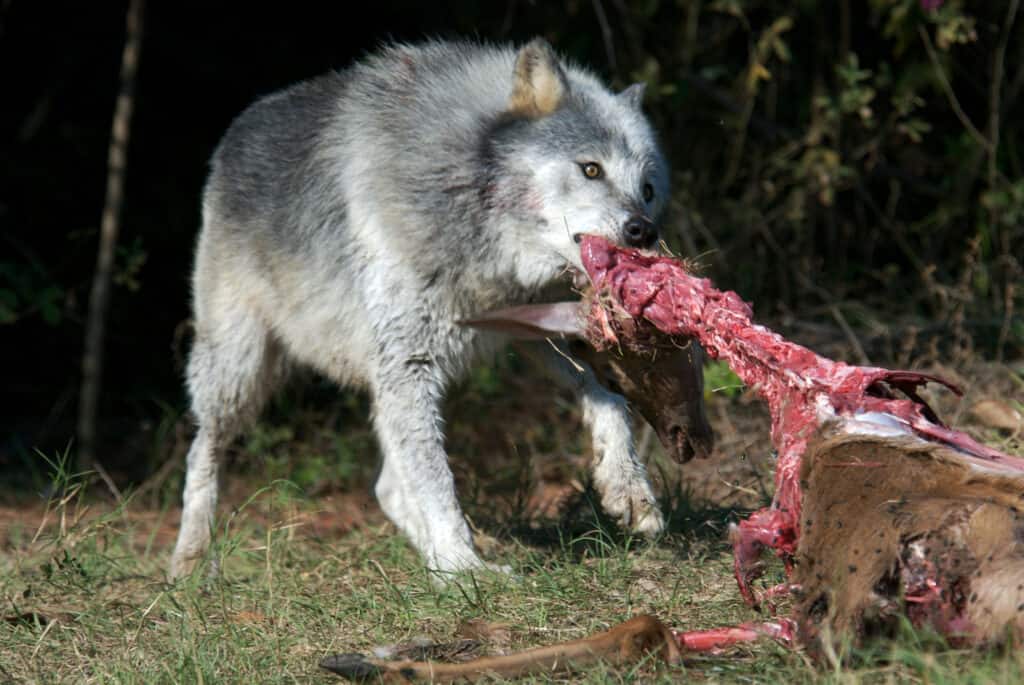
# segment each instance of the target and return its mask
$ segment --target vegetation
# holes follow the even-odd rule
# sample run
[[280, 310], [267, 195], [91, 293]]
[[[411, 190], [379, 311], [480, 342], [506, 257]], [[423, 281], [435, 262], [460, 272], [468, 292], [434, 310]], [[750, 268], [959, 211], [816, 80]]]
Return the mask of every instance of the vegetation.
[[[371, 650], [379, 646], [472, 641], [461, 656], [491, 654], [585, 636], [641, 612], [653, 612], [678, 629], [696, 629], [757, 619], [738, 599], [722, 526], [738, 513], [691, 499], [675, 488], [665, 497], [671, 531], [654, 545], [620, 535], [584, 495], [557, 521], [539, 522], [496, 506], [491, 496], [473, 498], [468, 509], [488, 557], [513, 565], [516, 575], [467, 574], [445, 588], [431, 581], [414, 552], [376, 510], [359, 517], [331, 498], [311, 498], [289, 482], [274, 481], [224, 510], [214, 550], [221, 574], [211, 581], [202, 572], [172, 586], [164, 581], [165, 552], [174, 531], [175, 513], [138, 506], [130, 497], [118, 507], [96, 502], [84, 488], [89, 475], [70, 473], [65, 459], [52, 460], [54, 494], [44, 508], [10, 522], [0, 567], [0, 677], [9, 682], [332, 682], [335, 678], [317, 670], [316, 662], [330, 653]], [[838, 652], [831, 664], [813, 664], [802, 654], [769, 642], [735, 648], [719, 655], [693, 655], [680, 667], [667, 670], [648, 663], [619, 670], [598, 666], [565, 680], [573, 682], [675, 682], [683, 678], [714, 682], [830, 682], [1015, 683], [1024, 677], [1024, 657], [1015, 650], [974, 653], [949, 649], [940, 638], [908, 629], [897, 640]], [[764, 582], [778, 582], [782, 569], [776, 569]]]
[[[366, 398], [313, 379], [278, 396], [258, 426], [232, 449], [216, 550], [222, 575], [167, 585], [162, 574], [178, 517], [181, 469], [191, 430], [180, 379], [189, 337], [187, 281], [206, 159], [227, 124], [254, 96], [353, 59], [386, 35], [407, 39], [443, 33], [522, 41], [537, 33], [621, 87], [640, 80], [674, 169], [674, 198], [665, 241], [710, 277], [754, 303], [760, 319], [832, 357], [941, 372], [968, 390], [964, 401], [929, 397], [954, 424], [1007, 451], [1021, 452], [1021, 433], [999, 432], [972, 412], [979, 400], [994, 399], [1009, 413], [1024, 411], [1024, 20], [1017, 1], [909, 0], [816, 3], [805, 0], [616, 0], [486, 3], [452, 0], [442, 12], [431, 4], [377, 3], [363, 23], [324, 17], [309, 7], [208, 11], [200, 19], [170, 5], [149, 5], [126, 176], [123, 234], [115, 255], [98, 454], [110, 477], [106, 483], [75, 466], [74, 421], [83, 328], [103, 194], [102, 180], [124, 16], [119, 3], [54, 13], [42, 3], [0, 2], [0, 53], [27, 67], [13, 77], [1, 118], [8, 147], [0, 174], [0, 344], [11, 363], [4, 382], [16, 405], [0, 420], [0, 602], [0, 679], [21, 682], [250, 682], [322, 679], [315, 666], [320, 656], [424, 637], [442, 643], [484, 625], [479, 651], [492, 653], [580, 636], [647, 610], [678, 628], [702, 628], [754, 618], [737, 597], [724, 538], [725, 525], [771, 497], [771, 458], [764, 414], [727, 368], [714, 362], [706, 368], [708, 406], [718, 441], [714, 459], [682, 467], [666, 462], [648, 429], [637, 434], [671, 518], [670, 533], [652, 545], [623, 537], [595, 509], [582, 466], [590, 455], [575, 403], [546, 384], [512, 352], [454, 389], [446, 429], [460, 490], [487, 555], [515, 567], [516, 577], [465, 577], [446, 589], [433, 584], [368, 495], [376, 457]], [[679, 672], [590, 670], [591, 682], [694, 678], [717, 682], [1020, 682], [1024, 665], [1019, 652], [964, 653], [909, 630], [898, 641], [848, 651], [825, 665], [769, 643], [689, 660]]]

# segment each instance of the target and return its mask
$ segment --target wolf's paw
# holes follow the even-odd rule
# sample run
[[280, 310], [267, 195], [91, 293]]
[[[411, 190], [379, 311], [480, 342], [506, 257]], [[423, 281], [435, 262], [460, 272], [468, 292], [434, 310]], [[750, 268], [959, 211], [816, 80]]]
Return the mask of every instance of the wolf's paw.
[[433, 584], [439, 588], [444, 588], [456, 583], [467, 580], [472, 574], [479, 574], [485, 577], [489, 574], [514, 580], [518, 579], [511, 566], [484, 561], [480, 560], [478, 564], [457, 569], [440, 570], [436, 569], [430, 569], [430, 577]]
[[451, 544], [429, 550], [424, 555], [427, 566], [434, 575], [441, 579], [469, 572], [488, 572], [502, 574], [512, 574], [512, 567], [484, 561], [471, 545], [459, 544]]
[[620, 525], [631, 532], [653, 538], [664, 530], [665, 522], [650, 485], [644, 479], [625, 483], [620, 483], [602, 488], [600, 483], [595, 483], [600, 494], [603, 508], [610, 515], [616, 518]]
[[[183, 579], [191, 575], [199, 564], [203, 563], [205, 559], [205, 555], [193, 556], [192, 557], [174, 554], [171, 559], [168, 569], [167, 576], [168, 581], [172, 583]], [[219, 574], [219, 562], [215, 559], [210, 559], [205, 563], [209, 564], [205, 574], [206, 581], [215, 580]]]
[[171, 558], [168, 569], [168, 578], [171, 582], [179, 580], [190, 575], [201, 560], [203, 556], [188, 556], [176, 552]]
[[510, 576], [515, 575], [512, 566], [504, 564], [499, 564], [491, 562], [484, 562], [484, 566], [483, 568], [495, 574]]

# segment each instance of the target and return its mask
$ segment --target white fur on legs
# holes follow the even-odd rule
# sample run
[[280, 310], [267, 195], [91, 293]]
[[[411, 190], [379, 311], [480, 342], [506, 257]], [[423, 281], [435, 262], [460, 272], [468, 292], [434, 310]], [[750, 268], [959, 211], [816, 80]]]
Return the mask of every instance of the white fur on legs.
[[[413, 502], [412, 496], [407, 490], [402, 479], [394, 468], [393, 460], [384, 459], [381, 471], [376, 482], [374, 490], [377, 499], [382, 509], [393, 523], [412, 541], [418, 541], [428, 538], [428, 533], [424, 527], [418, 511], [409, 504]], [[418, 548], [418, 543], [414, 542], [414, 546]]]
[[385, 462], [376, 489], [381, 506], [392, 521], [408, 538], [424, 559], [428, 568], [444, 573], [486, 567], [474, 548], [471, 534], [456, 497], [454, 478], [449, 467], [441, 430], [440, 400], [442, 382], [428, 362], [408, 361], [396, 364], [380, 372], [374, 394], [374, 422]]
[[646, 536], [655, 536], [664, 529], [664, 520], [649, 482], [645, 466], [636, 456], [627, 404], [623, 397], [607, 391], [594, 380], [585, 384], [582, 400], [584, 422], [589, 426], [592, 434], [594, 455], [592, 470], [594, 486], [601, 498], [602, 505], [606, 512], [617, 518], [623, 527]]
[[169, 576], [173, 579], [187, 575], [203, 557], [209, 546], [218, 497], [218, 468], [221, 455], [231, 440], [259, 412], [268, 396], [287, 374], [279, 349], [257, 317], [236, 307], [223, 316], [214, 316], [224, 311], [215, 297], [207, 301], [206, 319], [197, 325], [197, 336], [189, 358], [188, 379], [192, 409], [199, 427], [188, 454], [181, 526], [169, 569]]
[[178, 539], [171, 560], [169, 575], [173, 579], [182, 577], [190, 573], [209, 547], [211, 531], [214, 523], [218, 492], [218, 471], [215, 440], [210, 430], [201, 428], [194, 440], [188, 453], [186, 479], [183, 500], [183, 510]]
[[627, 530], [649, 536], [657, 535], [664, 529], [664, 520], [649, 482], [646, 469], [635, 453], [630, 417], [625, 399], [602, 386], [589, 366], [581, 362], [573, 363], [568, 362], [568, 352], [564, 345], [558, 344], [561, 355], [546, 342], [527, 348], [527, 353], [541, 363], [554, 380], [564, 387], [574, 389], [581, 397], [584, 422], [592, 434], [594, 457], [592, 472], [594, 486], [601, 498], [602, 507]]

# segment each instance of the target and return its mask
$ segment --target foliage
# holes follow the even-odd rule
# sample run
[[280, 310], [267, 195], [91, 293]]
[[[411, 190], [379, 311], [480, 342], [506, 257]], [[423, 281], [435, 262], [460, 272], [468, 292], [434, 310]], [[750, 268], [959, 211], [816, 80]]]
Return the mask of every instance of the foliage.
[[854, 302], [870, 305], [880, 318], [927, 322], [936, 329], [955, 332], [945, 339], [987, 355], [1018, 357], [1024, 346], [1019, 318], [1024, 237], [1024, 173], [1019, 154], [1024, 54], [1020, 42], [1022, 18], [1011, 13], [1016, 3], [919, 2], [915, 0], [822, 3], [739, 0], [676, 3], [651, 1], [632, 12], [621, 12], [620, 30], [614, 33], [621, 83], [638, 78], [650, 84], [648, 109], [659, 121], [676, 168], [677, 208], [674, 239], [690, 257], [701, 256], [723, 285], [738, 289], [767, 315], [796, 310], [805, 313], [814, 305], [845, 310]]
[[[521, 42], [538, 33], [621, 88], [637, 80], [648, 84], [646, 103], [674, 168], [672, 211], [665, 228], [671, 249], [698, 262], [712, 279], [756, 304], [757, 317], [793, 334], [801, 324], [818, 333], [811, 347], [832, 336], [853, 342], [859, 361], [910, 367], [941, 359], [954, 367], [973, 357], [1019, 359], [1024, 351], [1024, 294], [1021, 259], [1024, 254], [1024, 16], [1012, 13], [1019, 1], [887, 0], [812, 2], [805, 0], [563, 0], [539, 3], [448, 1], [444, 12], [432, 6], [380, 4], [378, 17], [352, 22], [314, 21], [308, 8], [245, 12], [213, 11], [199, 23], [184, 9], [150, 9], [126, 173], [123, 239], [116, 255], [104, 398], [101, 409], [105, 464], [117, 478], [157, 469], [159, 430], [139, 443], [139, 424], [157, 422], [156, 403], [184, 413], [183, 362], [187, 347], [189, 283], [206, 161], [232, 118], [258, 95], [358, 58], [386, 36], [412, 41], [426, 34]], [[28, 65], [12, 83], [1, 118], [10, 128], [0, 200], [0, 330], [12, 368], [6, 379], [18, 397], [12, 444], [61, 448], [71, 435], [84, 320], [96, 242], [118, 53], [124, 8], [118, 4], [55, 15], [32, 3], [15, 3], [3, 26], [8, 61]], [[373, 451], [368, 433], [335, 447], [324, 433], [298, 429], [294, 412], [267, 425], [290, 427], [302, 449], [292, 449], [288, 439], [256, 447], [258, 465], [284, 476], [286, 462], [307, 454], [316, 465]], [[514, 389], [481, 368], [465, 391], [484, 404]], [[708, 386], [736, 392], [723, 367], [711, 366]], [[356, 472], [342, 465], [325, 479], [324, 488], [349, 482]], [[555, 449], [562, 438], [557, 429], [537, 436], [537, 450]], [[0, 469], [17, 472], [23, 459], [0, 452]], [[37, 52], [59, 32], [62, 51]], [[183, 31], [195, 41], [189, 51], [177, 50]], [[327, 423], [351, 436], [351, 424]]]
[[34, 260], [26, 264], [21, 261], [0, 261], [0, 325], [16, 323], [21, 318], [37, 313], [48, 326], [55, 326], [62, 320], [61, 302], [64, 296], [64, 291], [59, 285], [51, 281], [42, 265], [38, 261]]
[[714, 394], [720, 393], [730, 398], [738, 395], [745, 386], [739, 378], [730, 368], [727, 363], [720, 360], [713, 360], [706, 363], [704, 369], [705, 400], [709, 401]]

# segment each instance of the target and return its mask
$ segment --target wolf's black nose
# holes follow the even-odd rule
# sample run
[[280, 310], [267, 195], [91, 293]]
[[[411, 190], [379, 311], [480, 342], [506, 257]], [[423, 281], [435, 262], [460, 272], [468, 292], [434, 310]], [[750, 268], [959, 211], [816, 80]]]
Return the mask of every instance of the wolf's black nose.
[[624, 233], [624, 240], [627, 245], [631, 247], [651, 247], [656, 241], [658, 237], [658, 232], [653, 222], [649, 219], [640, 215], [634, 215], [627, 220], [623, 227]]

